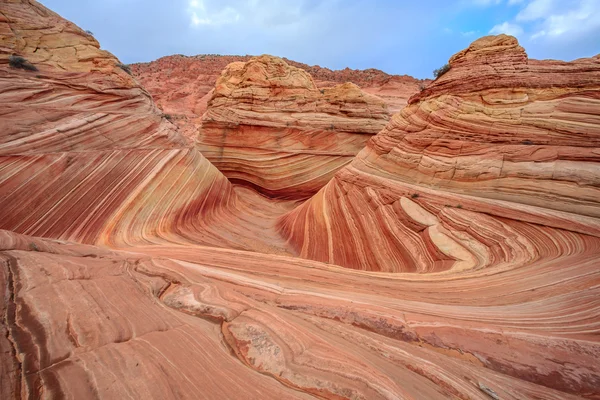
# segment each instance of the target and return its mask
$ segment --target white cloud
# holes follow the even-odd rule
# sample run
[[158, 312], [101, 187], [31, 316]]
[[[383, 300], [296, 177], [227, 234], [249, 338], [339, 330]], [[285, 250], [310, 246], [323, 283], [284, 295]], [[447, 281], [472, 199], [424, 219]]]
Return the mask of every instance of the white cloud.
[[517, 15], [515, 20], [529, 25], [530, 37], [533, 40], [544, 37], [561, 37], [566, 40], [575, 40], [583, 35], [592, 35], [600, 29], [600, 1], [596, 0], [576, 0], [572, 1], [544, 0], [530, 0], [525, 7]]
[[522, 27], [516, 24], [511, 23], [507, 21], [501, 24], [496, 25], [488, 32], [491, 34], [506, 34], [514, 36], [521, 36], [524, 32]]
[[209, 8], [207, 8], [204, 0], [191, 0], [189, 3], [189, 9], [188, 9], [190, 16], [192, 25], [196, 26], [205, 25], [213, 25], [215, 26], [231, 24], [238, 22], [241, 18], [241, 13], [235, 8], [230, 6], [220, 7], [222, 6], [215, 7], [214, 4], [209, 1]]
[[517, 14], [516, 19], [518, 21], [531, 21], [546, 17], [550, 14], [556, 9], [555, 4], [555, 0], [531, 0], [527, 5], [522, 11]]
[[314, 0], [296, 0], [292, 1], [272, 0], [188, 0], [187, 11], [193, 26], [217, 26], [239, 24], [243, 21], [245, 26], [249, 26], [265, 28], [284, 27], [288, 29], [293, 29], [292, 25], [307, 18], [311, 11], [321, 7], [326, 8], [336, 5], [341, 0], [322, 0], [318, 2]]

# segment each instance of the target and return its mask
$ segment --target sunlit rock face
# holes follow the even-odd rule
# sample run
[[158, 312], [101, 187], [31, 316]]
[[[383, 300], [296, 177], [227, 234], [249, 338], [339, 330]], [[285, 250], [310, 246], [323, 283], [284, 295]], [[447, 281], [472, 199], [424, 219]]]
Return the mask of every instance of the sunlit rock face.
[[[0, 351], [0, 398], [280, 399], [284, 398], [369, 399], [426, 398], [575, 399], [600, 397], [599, 237], [597, 181], [599, 118], [598, 58], [565, 62], [529, 60], [514, 38], [505, 36], [482, 38], [451, 60], [452, 69], [413, 99], [363, 150], [309, 201], [273, 200], [246, 186], [234, 186], [161, 114], [146, 91], [90, 36], [34, 1], [0, 2]], [[356, 88], [349, 85], [316, 94], [314, 105], [329, 109], [336, 95], [362, 98]], [[214, 119], [227, 114], [231, 121], [261, 121], [261, 113], [241, 107], [236, 101], [228, 114], [220, 104]], [[23, 70], [8, 64], [13, 53], [27, 59], [38, 71]], [[303, 90], [304, 80], [293, 76], [294, 90]]]
[[359, 87], [351, 83], [342, 84], [329, 88], [319, 90], [310, 75], [303, 70], [289, 65], [281, 59], [270, 56], [261, 56], [244, 63], [232, 63], [223, 72], [218, 80], [206, 113], [203, 117], [198, 140], [199, 149], [210, 161], [232, 181], [250, 185], [260, 192], [272, 197], [299, 199], [307, 198], [325, 185], [336, 171], [348, 163], [363, 148], [370, 137], [380, 131], [388, 121], [386, 105], [381, 99], [363, 92]]

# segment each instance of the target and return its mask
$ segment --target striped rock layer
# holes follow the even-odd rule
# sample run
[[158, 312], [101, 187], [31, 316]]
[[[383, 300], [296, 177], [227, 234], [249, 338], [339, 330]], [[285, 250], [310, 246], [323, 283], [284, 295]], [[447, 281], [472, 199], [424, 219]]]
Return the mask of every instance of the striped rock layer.
[[[571, 399], [600, 397], [599, 299], [597, 191], [598, 85], [598, 58], [566, 63], [529, 61], [514, 39], [504, 36], [482, 39], [452, 59], [452, 69], [423, 92], [308, 202], [269, 199], [249, 188], [232, 185], [157, 109], [148, 93], [92, 37], [33, 0], [0, 2], [0, 355], [0, 398], [209, 399], [237, 398], [462, 399]], [[8, 65], [12, 53], [25, 57], [38, 71], [21, 70]], [[501, 169], [493, 168], [498, 154], [504, 155]]]
[[329, 181], [334, 173], [349, 162], [365, 145], [368, 139], [382, 129], [388, 121], [387, 107], [381, 99], [363, 92], [359, 87], [351, 83], [341, 84], [331, 88], [317, 89], [312, 77], [302, 69], [290, 66], [283, 60], [270, 56], [253, 57], [248, 63], [236, 62], [229, 65], [218, 79], [206, 113], [203, 117], [197, 146], [207, 158], [232, 181], [249, 185], [260, 192], [273, 197], [296, 199], [304, 199], [315, 193]]
[[[131, 64], [131, 70], [136, 78], [152, 96], [157, 105], [167, 114], [185, 136], [191, 140], [195, 140], [202, 116], [206, 110], [217, 80], [226, 66], [233, 62], [248, 62], [253, 56], [232, 56], [209, 54], [205, 55], [187, 56], [178, 54], [162, 57], [152, 62]], [[304, 70], [312, 76], [318, 88], [329, 88], [341, 83], [352, 82], [366, 92], [377, 95], [386, 103], [390, 115], [400, 110], [411, 96], [419, 90], [420, 85], [424, 85], [430, 80], [419, 80], [407, 75], [390, 75], [377, 69], [355, 70], [347, 68], [340, 70], [332, 70], [318, 66], [311, 66], [284, 58], [283, 59], [287, 64]]]
[[[275, 232], [273, 219], [264, 218], [262, 197], [234, 187], [158, 110], [151, 97], [123, 67], [113, 55], [100, 49], [97, 41], [78, 27], [35, 2], [1, 3], [0, 38], [0, 116], [3, 126], [0, 142], [0, 227], [29, 235], [115, 246], [130, 246], [164, 242], [197, 243], [287, 254]], [[29, 71], [9, 66], [9, 58], [13, 53], [24, 57], [39, 70]], [[240, 230], [238, 226], [250, 226], [262, 231], [270, 227], [270, 232], [259, 236], [253, 231]], [[290, 208], [285, 202], [271, 207], [280, 214]]]
[[437, 274], [386, 274], [357, 271], [297, 258], [195, 246], [160, 246], [139, 248], [137, 253], [123, 253], [80, 244], [28, 237], [0, 230], [0, 281], [3, 293], [0, 347], [4, 355], [0, 360], [1, 398], [86, 398], [217, 399], [225, 398], [426, 399], [468, 398], [473, 399], [562, 399], [595, 398], [598, 394], [598, 303], [596, 258], [591, 254], [575, 254], [494, 274], [470, 273], [453, 279]]
[[[594, 58], [567, 62], [529, 60], [515, 38], [501, 35], [482, 38], [451, 58], [449, 71], [422, 92], [409, 100], [410, 105], [394, 116], [386, 128], [372, 139], [347, 168], [343, 169], [315, 196], [280, 220], [281, 231], [302, 257], [365, 270], [396, 272], [423, 272], [474, 269], [503, 265], [514, 266], [558, 255], [573, 244], [561, 237], [574, 235], [582, 242], [596, 243], [600, 230], [600, 59]], [[580, 251], [599, 251], [594, 247], [578, 246]], [[546, 243], [550, 235], [553, 244]]]

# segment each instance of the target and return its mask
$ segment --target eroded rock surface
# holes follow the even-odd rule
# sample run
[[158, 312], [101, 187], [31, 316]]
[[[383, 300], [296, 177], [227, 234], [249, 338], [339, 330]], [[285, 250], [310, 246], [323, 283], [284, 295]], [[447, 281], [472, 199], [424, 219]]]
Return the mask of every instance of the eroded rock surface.
[[[181, 399], [264, 398], [391, 399], [403, 398], [550, 399], [599, 398], [600, 390], [598, 328], [600, 230], [598, 220], [598, 57], [569, 63], [529, 60], [514, 38], [504, 36], [483, 38], [450, 60], [453, 69], [420, 94], [316, 195], [306, 202], [270, 199], [246, 187], [232, 185], [160, 112], [146, 91], [93, 38], [34, 1], [0, 2], [0, 229], [0, 398], [132, 398]], [[40, 71], [17, 70], [7, 63], [13, 53], [25, 58]], [[232, 107], [231, 119], [260, 121], [257, 111]], [[300, 73], [295, 73], [293, 90], [304, 91]], [[319, 91], [315, 106], [331, 105]]]
[[[503, 265], [516, 266], [572, 251], [572, 236], [580, 242], [579, 251], [597, 251], [600, 208], [600, 162], [600, 61], [594, 58], [566, 62], [529, 60], [515, 38], [501, 35], [480, 39], [450, 59], [451, 70], [410, 100], [410, 105], [394, 116], [386, 128], [370, 140], [366, 148], [324, 188], [315, 197], [281, 219], [281, 229], [303, 257], [356, 268], [379, 271], [433, 271], [474, 269]], [[547, 237], [552, 237], [552, 245], [547, 244]], [[317, 234], [321, 240], [311, 240]]]
[[349, 162], [364, 146], [369, 138], [381, 130], [388, 120], [385, 102], [362, 91], [352, 83], [341, 84], [331, 88], [318, 89], [310, 75], [303, 70], [289, 65], [281, 59], [270, 56], [261, 56], [244, 63], [232, 63], [223, 72], [218, 80], [206, 113], [203, 117], [197, 146], [207, 158], [232, 181], [245, 183], [272, 197], [304, 199], [317, 192], [337, 170]]
[[[203, 55], [193, 56], [173, 55], [160, 58], [152, 62], [132, 64], [131, 68], [134, 75], [138, 80], [152, 95], [158, 106], [171, 115], [174, 122], [184, 129], [183, 133], [192, 138], [196, 136], [196, 127], [205, 111], [216, 82], [224, 69], [232, 62], [248, 62], [253, 56], [237, 56]], [[421, 86], [425, 86], [430, 80], [419, 80], [409, 76], [391, 75], [377, 69], [355, 70], [349, 68], [334, 71], [318, 66], [311, 66], [284, 58], [287, 64], [307, 71], [313, 78], [319, 88], [330, 87], [349, 82], [355, 84], [365, 91], [378, 96], [386, 103], [390, 114], [397, 112], [406, 104], [409, 97], [418, 92]]]
[[[231, 184], [162, 114], [148, 94], [113, 55], [100, 49], [95, 39], [76, 26], [36, 2], [19, 1], [1, 4], [0, 39], [0, 116], [2, 123], [0, 138], [0, 227], [29, 235], [116, 246], [166, 242], [192, 243], [286, 253], [274, 229], [258, 235], [253, 229], [263, 232], [275, 222], [264, 215], [260, 197], [251, 194], [239, 196]], [[14, 54], [27, 58], [39, 71], [29, 71], [9, 66], [9, 57]], [[223, 222], [226, 214], [232, 225]], [[246, 231], [239, 226], [254, 227]]]
[[597, 295], [589, 285], [599, 275], [592, 255], [570, 257], [570, 268], [560, 268], [557, 261], [496, 275], [474, 274], [456, 280], [433, 275], [385, 275], [361, 272], [295, 258], [191, 246], [145, 248], [143, 254], [116, 252], [0, 231], [2, 311], [6, 318], [0, 343], [7, 357], [3, 357], [3, 399], [18, 396], [97, 398], [228, 398], [357, 398], [380, 399], [407, 398], [488, 398], [482, 387], [504, 399], [541, 398], [559, 400], [598, 395], [598, 348], [594, 332], [598, 313], [594, 312]]

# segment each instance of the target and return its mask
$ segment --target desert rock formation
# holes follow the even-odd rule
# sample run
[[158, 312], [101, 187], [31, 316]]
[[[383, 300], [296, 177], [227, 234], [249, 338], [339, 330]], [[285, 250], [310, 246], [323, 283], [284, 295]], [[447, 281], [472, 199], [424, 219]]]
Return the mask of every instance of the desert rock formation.
[[[451, 280], [431, 275], [410, 276], [371, 274], [293, 258], [200, 247], [167, 247], [145, 248], [147, 255], [116, 252], [0, 231], [0, 254], [5, 264], [0, 279], [9, 292], [2, 310], [8, 319], [0, 343], [6, 355], [14, 345], [17, 356], [3, 357], [3, 398], [12, 398], [19, 392], [25, 397], [36, 389], [41, 396], [87, 398], [208, 398], [360, 398], [379, 399], [402, 398], [461, 398], [488, 399], [488, 393], [503, 399], [576, 399], [575, 395], [549, 388], [557, 386], [574, 394], [597, 394], [597, 369], [598, 345], [593, 333], [597, 319], [594, 309], [597, 296], [584, 288], [595, 268], [592, 259], [576, 258], [581, 267], [561, 268], [554, 265], [489, 277], [483, 275]], [[509, 295], [501, 290], [508, 283], [515, 290]], [[532, 289], [540, 292], [532, 300]]]
[[[450, 268], [466, 269], [487, 267], [503, 261], [515, 265], [520, 257], [530, 261], [550, 250], [547, 245], [531, 243], [522, 251], [516, 251], [516, 243], [505, 242], [505, 238], [522, 236], [534, 241], [545, 234], [518, 233], [521, 229], [546, 231], [550, 228], [597, 236], [600, 216], [599, 162], [600, 130], [600, 63], [595, 58], [566, 62], [529, 60], [515, 38], [502, 35], [482, 38], [450, 60], [451, 70], [410, 100], [410, 105], [394, 116], [386, 128], [370, 140], [366, 148], [317, 195], [284, 218], [281, 226], [301, 256], [360, 269], [387, 271], [438, 271]], [[304, 240], [319, 231], [327, 240]], [[499, 247], [491, 253], [489, 242]]]
[[[0, 219], [2, 228], [30, 235], [88, 243], [129, 246], [163, 241], [206, 244], [286, 253], [275, 240], [263, 233], [264, 245], [254, 232], [232, 233], [238, 225], [258, 226], [275, 224], [260, 213], [260, 196], [251, 194], [240, 196], [230, 183], [163, 115], [153, 102], [151, 97], [110, 53], [99, 49], [97, 41], [73, 24], [65, 20], [36, 2], [2, 3], [1, 40], [3, 46], [0, 61], [0, 104], [3, 131], [0, 140]], [[9, 58], [13, 53], [23, 56], [38, 68], [37, 72], [9, 67]], [[242, 220], [231, 220], [232, 227], [223, 223], [221, 215], [239, 215]], [[252, 208], [259, 216], [247, 211]], [[248, 245], [244, 235], [251, 239]]]
[[245, 62], [232, 63], [224, 70], [217, 82], [199, 131], [198, 148], [212, 163], [232, 181], [248, 184], [269, 196], [296, 199], [303, 199], [311, 196], [327, 183], [335, 172], [350, 161], [363, 148], [370, 137], [380, 131], [387, 124], [388, 116], [385, 103], [378, 98], [361, 91], [355, 84], [347, 83], [319, 90], [310, 75], [301, 69], [290, 66], [283, 60], [272, 56], [261, 56]]
[[[131, 70], [140, 83], [150, 92], [158, 105], [167, 113], [200, 117], [205, 111], [210, 96], [209, 92], [213, 89], [217, 79], [226, 66], [234, 62], [247, 62], [254, 56], [232, 56], [212, 55], [193, 56], [175, 55], [163, 57], [151, 62], [130, 64]], [[329, 87], [348, 82], [353, 83], [368, 93], [380, 94], [388, 106], [389, 113], [394, 113], [407, 102], [408, 98], [418, 91], [420, 86], [428, 84], [430, 80], [421, 80], [405, 75], [391, 75], [376, 69], [356, 70], [348, 68], [341, 70], [332, 70], [318, 66], [312, 66], [285, 58], [281, 58], [288, 64], [304, 70], [310, 74], [319, 88]]]
[[[217, 80], [227, 65], [234, 62], [248, 62], [253, 56], [200, 55], [189, 57], [181, 55], [173, 55], [160, 58], [152, 62], [132, 64], [131, 68], [135, 77], [152, 95], [158, 106], [180, 127], [183, 134], [192, 140], [196, 137], [200, 119], [206, 110]], [[311, 66], [284, 58], [287, 64], [307, 71], [313, 78], [318, 88], [326, 88], [349, 82], [357, 85], [365, 92], [377, 95], [387, 104], [390, 115], [400, 110], [407, 102], [408, 98], [417, 92], [421, 86], [428, 84], [428, 80], [419, 80], [409, 76], [390, 75], [377, 69], [360, 70], [346, 69], [334, 71], [317, 66]]]
[[[148, 93], [92, 37], [33, 0], [0, 2], [0, 303], [0, 398], [150, 398], [161, 399], [284, 398], [571, 399], [600, 397], [599, 291], [598, 140], [600, 136], [600, 58], [570, 62], [529, 60], [512, 36], [484, 37], [451, 59], [451, 70], [414, 98], [358, 155], [309, 201], [273, 200], [247, 187], [233, 185], [157, 108]], [[26, 58], [40, 71], [28, 71], [8, 65], [11, 54]], [[244, 91], [226, 79], [216, 91]], [[228, 119], [244, 122], [238, 101]], [[306, 91], [306, 80], [295, 78], [298, 88], [289, 90]], [[225, 106], [217, 106], [216, 117], [227, 114]], [[258, 121], [261, 114], [249, 109], [249, 118]], [[230, 70], [224, 77], [240, 76]]]

